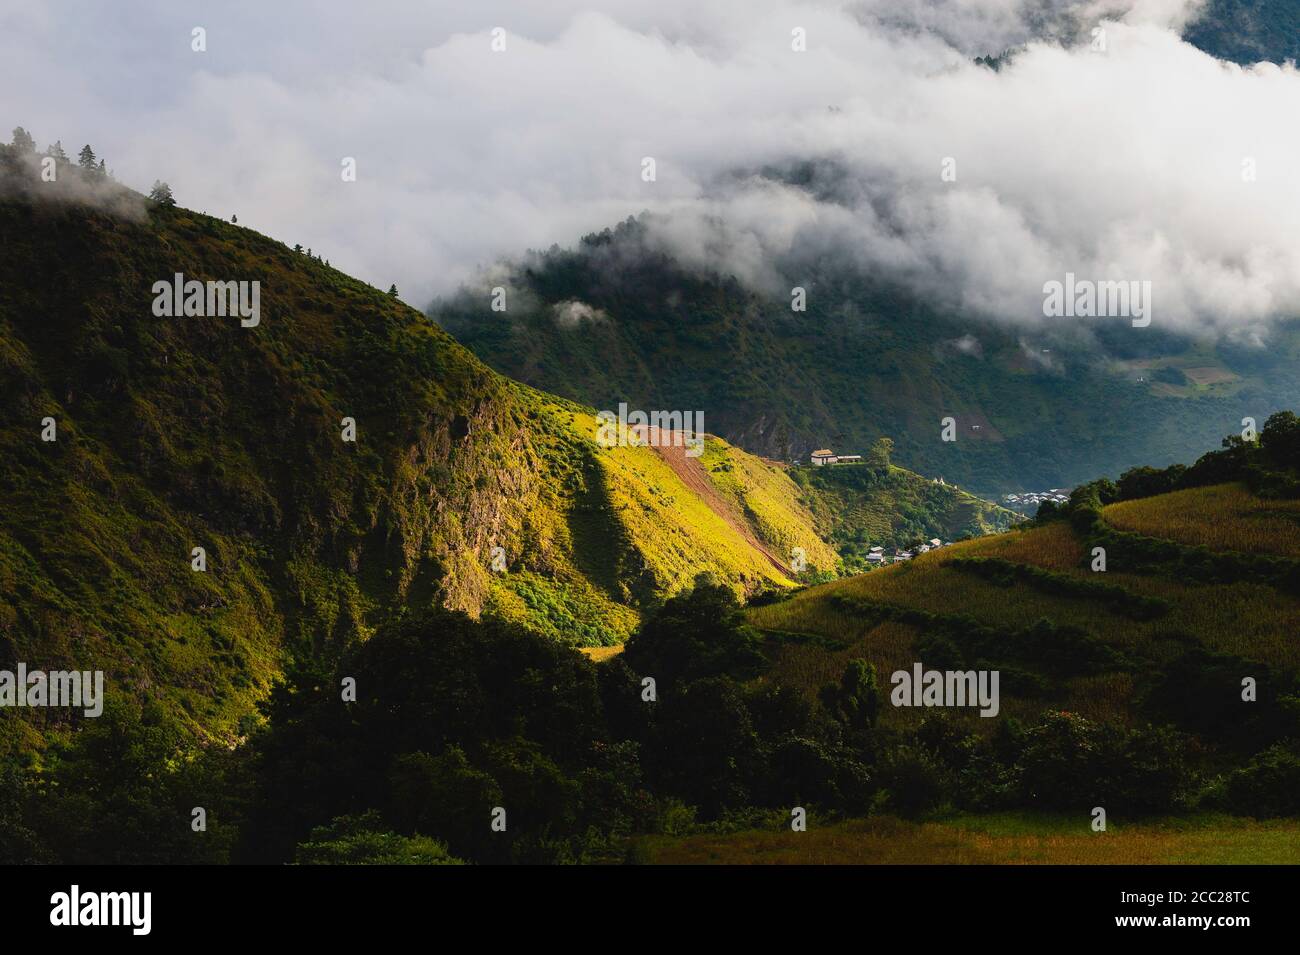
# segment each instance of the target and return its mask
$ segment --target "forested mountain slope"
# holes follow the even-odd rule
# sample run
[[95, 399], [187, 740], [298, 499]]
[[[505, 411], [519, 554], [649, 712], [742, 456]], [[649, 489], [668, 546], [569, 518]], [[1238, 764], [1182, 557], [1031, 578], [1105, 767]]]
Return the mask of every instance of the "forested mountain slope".
[[[731, 276], [686, 269], [653, 238], [643, 220], [629, 220], [614, 229], [587, 236], [574, 249], [532, 254], [493, 279], [507, 294], [507, 311], [493, 311], [490, 289], [470, 289], [430, 306], [430, 315], [493, 367], [528, 384], [598, 407], [672, 408], [704, 413], [707, 428], [746, 450], [778, 459], [804, 458], [815, 448], [862, 454], [882, 435], [895, 440], [897, 464], [989, 496], [1004, 491], [1066, 486], [1139, 464], [1162, 465], [1189, 457], [1239, 425], [1245, 407], [1259, 420], [1300, 398], [1295, 329], [1281, 328], [1268, 349], [1186, 339], [1124, 322], [1087, 325], [1080, 321], [1035, 327], [973, 319], [939, 311], [919, 296], [833, 261], [807, 267], [805, 311], [792, 311], [790, 300], [750, 291]], [[952, 417], [956, 440], [943, 441], [943, 419]]]
[[[709, 462], [728, 461], [729, 476], [698, 468], [717, 487], [701, 485], [654, 447], [600, 445], [592, 410], [512, 382], [488, 368], [418, 312], [296, 249], [217, 219], [144, 198], [63, 163], [55, 183], [40, 182], [30, 158], [0, 147], [0, 455], [0, 667], [105, 669], [110, 693], [158, 700], [195, 731], [231, 737], [290, 659], [331, 658], [394, 614], [436, 605], [515, 620], [544, 637], [585, 645], [617, 643], [634, 628], [642, 610], [708, 573], [742, 594], [796, 583], [792, 549], [801, 548], [807, 573], [835, 572], [831, 521], [815, 515], [785, 470], [709, 437]], [[156, 315], [154, 282], [171, 285], [178, 273], [187, 281], [259, 283], [258, 315]], [[7, 743], [36, 742], [44, 721], [68, 720], [65, 710], [2, 713]]]

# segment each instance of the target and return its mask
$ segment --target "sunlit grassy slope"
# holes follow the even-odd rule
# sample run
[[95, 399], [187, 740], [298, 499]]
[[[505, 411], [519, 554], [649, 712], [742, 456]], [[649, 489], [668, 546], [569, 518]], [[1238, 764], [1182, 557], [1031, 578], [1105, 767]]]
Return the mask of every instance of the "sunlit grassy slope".
[[1181, 543], [1232, 551], [1300, 557], [1300, 501], [1264, 500], [1254, 496], [1241, 483], [1181, 490], [1156, 498], [1123, 502], [1109, 506], [1104, 512], [1106, 521], [1117, 529], [1174, 540]]
[[[919, 660], [935, 667], [943, 644], [923, 649], [922, 636], [939, 633], [960, 647], [964, 633], [978, 626], [1014, 636], [1046, 620], [1055, 628], [1070, 628], [1115, 653], [1109, 662], [1074, 671], [1051, 672], [1053, 630], [1043, 632], [1042, 660], [1018, 663], [1046, 678], [1003, 690], [1005, 712], [1029, 717], [1051, 705], [1099, 718], [1131, 722], [1137, 697], [1163, 664], [1195, 645], [1268, 665], [1285, 674], [1300, 668], [1300, 600], [1262, 578], [1220, 582], [1191, 579], [1139, 561], [1111, 560], [1105, 573], [1091, 570], [1091, 549], [1066, 520], [958, 544], [879, 571], [804, 590], [785, 602], [749, 610], [751, 623], [770, 633], [776, 678], [811, 692], [839, 676], [847, 660], [858, 655], [873, 662], [882, 678]], [[1218, 542], [1244, 552], [1281, 550], [1288, 522], [1261, 517], [1293, 506], [1255, 499], [1238, 486], [1217, 486], [1133, 501], [1105, 509], [1106, 524], [1156, 533], [1168, 526], [1171, 537], [1190, 543]], [[916, 719], [916, 711], [885, 707], [885, 722]]]
[[[35, 193], [7, 147], [0, 147], [0, 246], [0, 497], [0, 667], [105, 669], [110, 694], [156, 699], [198, 734], [232, 739], [281, 670], [289, 653], [328, 654], [367, 635], [394, 610], [438, 604], [517, 619], [544, 637], [591, 646], [615, 644], [629, 635], [644, 608], [707, 572], [742, 593], [795, 583], [791, 552], [800, 546], [811, 569], [833, 570], [837, 554], [784, 470], [710, 438], [708, 461], [727, 470], [676, 471], [654, 448], [598, 446], [591, 410], [520, 385], [493, 372], [418, 312], [321, 261], [257, 233], [185, 209], [159, 206], [111, 185], [113, 213], [90, 208], [72, 193], [74, 169]], [[152, 284], [178, 273], [191, 280], [260, 282], [260, 324], [250, 329], [232, 317], [155, 317]], [[5, 710], [0, 717], [0, 745], [26, 746], [68, 726], [66, 713]], [[355, 420], [357, 441], [342, 441], [343, 418]], [[206, 570], [191, 569], [196, 546], [206, 551]], [[56, 441], [41, 440], [45, 419], [54, 421]]]
[[840, 556], [823, 538], [831, 538], [829, 523], [819, 522], [800, 486], [791, 477], [786, 468], [746, 453], [722, 440], [708, 442], [700, 460], [710, 482], [778, 553], [789, 562], [796, 548], [801, 549], [809, 567], [833, 570]]

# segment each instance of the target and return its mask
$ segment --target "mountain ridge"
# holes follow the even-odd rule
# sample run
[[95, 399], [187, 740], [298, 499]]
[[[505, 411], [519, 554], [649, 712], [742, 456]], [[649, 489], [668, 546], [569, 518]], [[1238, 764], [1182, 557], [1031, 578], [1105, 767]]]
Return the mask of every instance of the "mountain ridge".
[[[1240, 423], [1244, 406], [1259, 420], [1300, 399], [1298, 323], [1283, 323], [1267, 349], [1185, 338], [1165, 332], [1083, 320], [1030, 327], [948, 313], [910, 291], [833, 260], [805, 265], [806, 312], [792, 311], [791, 301], [745, 287], [731, 274], [685, 267], [650, 236], [645, 216], [583, 238], [575, 247], [531, 254], [491, 275], [512, 303], [506, 313], [491, 311], [489, 290], [473, 285], [430, 305], [427, 313], [496, 370], [589, 405], [625, 401], [633, 406], [687, 408], [700, 412], [727, 441], [766, 457], [788, 460], [822, 447], [861, 454], [882, 436], [894, 438], [898, 463], [923, 474], [942, 475], [985, 496], [1051, 486], [1067, 486], [1133, 466], [1170, 464], [1197, 452]], [[948, 418], [954, 423], [953, 441], [943, 438]]]
[[[839, 555], [784, 469], [709, 437], [710, 458], [748, 476], [747, 483], [715, 491], [728, 513], [716, 511], [652, 447], [600, 446], [593, 410], [501, 377], [414, 309], [275, 239], [99, 181], [89, 195], [77, 169], [63, 164], [56, 184], [32, 180], [30, 159], [0, 146], [0, 231], [7, 253], [0, 265], [0, 395], [11, 412], [0, 427], [0, 489], [7, 504], [0, 530], [0, 666], [20, 661], [105, 669], [111, 691], [160, 700], [199, 735], [238, 737], [290, 658], [333, 657], [392, 615], [435, 605], [515, 620], [544, 637], [585, 645], [617, 644], [633, 630], [642, 611], [707, 573], [741, 594], [796, 585], [787, 568], [793, 547], [802, 547], [810, 573], [835, 573]], [[152, 308], [154, 283], [170, 284], [177, 274], [193, 282], [260, 282], [260, 316], [250, 328], [237, 316], [158, 316]], [[20, 721], [4, 712], [4, 745], [26, 748], [75, 724], [45, 713]], [[114, 192], [110, 212], [87, 204]]]

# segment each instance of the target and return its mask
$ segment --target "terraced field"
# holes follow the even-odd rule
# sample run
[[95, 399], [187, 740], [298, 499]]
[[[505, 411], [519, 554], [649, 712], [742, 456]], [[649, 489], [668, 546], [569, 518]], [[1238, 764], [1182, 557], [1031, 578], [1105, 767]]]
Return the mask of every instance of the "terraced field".
[[[1039, 692], [1023, 695], [1003, 687], [1004, 707], [1012, 715], [1035, 714], [1048, 705], [1076, 710], [1090, 717], [1127, 723], [1135, 719], [1134, 705], [1146, 674], [1197, 645], [1294, 673], [1300, 666], [1300, 598], [1261, 578], [1219, 582], [1193, 579], [1134, 559], [1112, 558], [1105, 573], [1090, 570], [1091, 545], [1065, 520], [945, 547], [900, 564], [800, 592], [785, 602], [749, 610], [750, 623], [771, 634], [772, 678], [812, 693], [842, 672], [846, 660], [861, 656], [873, 663], [885, 684], [889, 674], [927, 657], [917, 643], [927, 631], [942, 630], [960, 645], [964, 632], [981, 627], [1005, 633], [1023, 633], [1045, 619], [1058, 628], [1072, 628], [1117, 651], [1125, 662], [1108, 669], [1056, 675]], [[1193, 546], [1209, 544], [1242, 552], [1300, 555], [1300, 535], [1290, 538], [1293, 525], [1277, 519], [1277, 513], [1300, 515], [1300, 503], [1260, 500], [1238, 485], [1223, 485], [1127, 502], [1104, 509], [1104, 522], [1117, 530], [1151, 534], [1166, 527], [1176, 543]], [[914, 719], [916, 711], [885, 708], [884, 722]]]
[[1123, 502], [1109, 506], [1103, 511], [1106, 522], [1117, 529], [1174, 540], [1186, 544], [1247, 553], [1269, 554], [1300, 558], [1300, 501], [1265, 500], [1254, 496], [1242, 484], [1226, 484], [1178, 491], [1160, 497]]

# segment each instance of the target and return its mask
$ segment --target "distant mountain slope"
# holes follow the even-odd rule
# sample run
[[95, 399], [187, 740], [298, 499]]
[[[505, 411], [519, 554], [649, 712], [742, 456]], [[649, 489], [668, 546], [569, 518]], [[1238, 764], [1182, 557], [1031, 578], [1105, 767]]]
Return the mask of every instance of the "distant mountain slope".
[[[392, 613], [433, 603], [516, 619], [545, 637], [594, 646], [623, 640], [643, 609], [706, 572], [745, 593], [794, 583], [791, 548], [802, 547], [810, 572], [834, 570], [829, 523], [799, 500], [800, 490], [781, 468], [710, 438], [708, 462], [727, 461], [747, 481], [715, 480], [702, 466], [684, 472], [652, 447], [598, 445], [594, 411], [515, 383], [492, 371], [416, 311], [284, 244], [195, 212], [152, 203], [109, 182], [89, 182], [63, 164], [56, 183], [42, 183], [11, 146], [0, 149], [0, 398], [6, 411], [0, 428], [0, 667], [105, 669], [111, 698], [126, 694], [156, 699], [199, 733], [233, 737], [290, 657], [332, 656]], [[153, 284], [184, 279], [260, 283], [260, 321], [248, 328], [235, 316], [155, 316]], [[63, 729], [66, 711], [0, 710], [0, 748], [35, 744], [41, 729]], [[343, 441], [345, 418], [355, 423], [356, 442]]]
[[1203, 11], [1183, 32], [1184, 39], [1211, 55], [1242, 64], [1269, 61], [1277, 63], [1300, 58], [1300, 3], [1295, 0], [1208, 0]]
[[893, 465], [889, 459], [889, 442], [880, 443], [864, 463], [820, 467], [808, 466], [786, 469], [741, 452], [720, 440], [711, 443], [700, 461], [709, 478], [722, 494], [729, 496], [764, 540], [777, 542], [784, 555], [801, 546], [810, 566], [827, 568], [821, 548], [808, 549], [803, 513], [847, 572], [865, 570], [864, 558], [872, 545], [879, 545], [891, 551], [936, 537], [949, 541], [987, 534], [1006, 529], [1018, 520], [1016, 514], [953, 486]]
[[951, 485], [921, 478], [909, 471], [888, 464], [882, 468], [863, 466], [800, 469], [795, 477], [810, 499], [810, 506], [848, 567], [858, 571], [866, 569], [865, 557], [873, 545], [882, 545], [887, 551], [912, 546], [936, 537], [948, 542], [1004, 531], [1019, 520], [1016, 514]]
[[[820, 447], [863, 454], [882, 435], [895, 439], [897, 463], [921, 473], [943, 477], [982, 494], [1071, 485], [1103, 472], [1184, 459], [1239, 425], [1246, 407], [1259, 419], [1300, 398], [1300, 336], [1285, 330], [1266, 350], [1178, 339], [1157, 330], [1059, 324], [1034, 330], [943, 314], [911, 294], [829, 263], [807, 276], [807, 312], [792, 312], [789, 302], [747, 291], [730, 275], [701, 275], [684, 268], [648, 239], [644, 225], [634, 220], [583, 239], [576, 249], [528, 256], [501, 281], [507, 290], [508, 311], [492, 312], [488, 289], [472, 289], [431, 307], [430, 315], [493, 367], [525, 382], [588, 404], [702, 411], [707, 428], [748, 451], [778, 459], [801, 457]], [[943, 441], [941, 421], [953, 417], [957, 441]]]

